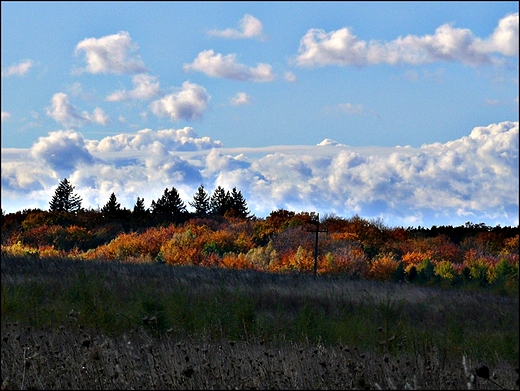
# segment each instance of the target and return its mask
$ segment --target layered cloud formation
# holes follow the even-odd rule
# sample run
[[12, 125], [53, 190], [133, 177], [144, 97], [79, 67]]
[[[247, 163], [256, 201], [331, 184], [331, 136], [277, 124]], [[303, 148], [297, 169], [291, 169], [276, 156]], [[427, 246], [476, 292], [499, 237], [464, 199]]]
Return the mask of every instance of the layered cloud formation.
[[279, 208], [300, 211], [316, 211], [322, 214], [335, 214], [346, 217], [356, 214], [366, 218], [380, 218], [391, 226], [462, 224], [467, 221], [517, 226], [519, 209], [518, 122], [503, 122], [475, 128], [467, 136], [445, 143], [426, 144], [419, 148], [403, 147], [349, 147], [327, 139], [315, 146], [278, 146], [259, 148], [224, 148], [221, 142], [198, 136], [191, 127], [159, 130], [144, 129], [132, 134], [121, 134], [104, 138], [99, 141], [86, 139], [75, 130], [57, 131], [39, 139], [30, 149], [4, 149], [2, 153], [2, 202], [4, 210], [13, 211], [33, 207], [46, 209], [59, 180], [68, 177], [83, 200], [83, 206], [96, 208], [104, 205], [113, 191], [124, 207], [132, 208], [138, 196], [144, 198], [147, 205], [161, 196], [166, 187], [178, 189], [186, 204], [191, 200], [198, 186], [202, 183], [210, 193], [218, 184], [229, 190], [235, 187], [242, 191], [252, 212], [260, 218]]

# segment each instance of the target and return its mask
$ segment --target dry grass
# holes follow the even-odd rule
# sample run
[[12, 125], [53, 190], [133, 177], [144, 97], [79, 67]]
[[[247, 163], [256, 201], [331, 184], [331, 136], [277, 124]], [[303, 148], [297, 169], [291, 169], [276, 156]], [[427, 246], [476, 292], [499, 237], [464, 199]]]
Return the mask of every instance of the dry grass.
[[[117, 337], [109, 337], [72, 327], [54, 330], [35, 330], [16, 324], [2, 324], [2, 389], [344, 389], [468, 389], [468, 382], [461, 357], [459, 362], [442, 362], [438, 353], [433, 349], [426, 355], [394, 355], [363, 351], [344, 345], [328, 346], [289, 342], [282, 344], [275, 344], [253, 338], [245, 341], [216, 341], [204, 338], [180, 337], [167, 333], [159, 339], [153, 338], [142, 329]], [[471, 381], [469, 388], [482, 389], [518, 389], [517, 380], [518, 376], [511, 364], [499, 363], [491, 369], [490, 380], [475, 376], [479, 362], [466, 362]]]
[[[304, 275], [277, 275], [257, 272], [158, 265], [128, 265], [80, 261], [23, 259], [2, 257], [1, 383], [3, 389], [502, 389], [518, 389], [518, 298], [375, 282], [353, 281], [333, 276], [316, 278]], [[105, 320], [112, 307], [134, 320], [122, 329]], [[192, 312], [184, 312], [194, 305], [211, 313], [211, 328]], [[85, 304], [85, 299], [102, 310], [89, 315], [74, 305]], [[132, 309], [141, 305], [135, 292], [147, 293], [147, 313]], [[254, 321], [237, 332], [231, 318], [246, 322], [252, 315]], [[162, 298], [186, 300], [186, 307], [176, 307]], [[151, 293], [157, 306], [164, 305], [165, 311], [154, 312], [149, 300]], [[204, 304], [217, 300], [215, 307]], [[167, 329], [156, 328], [161, 321]], [[188, 319], [175, 318], [188, 313]], [[187, 327], [199, 322], [201, 327]]]

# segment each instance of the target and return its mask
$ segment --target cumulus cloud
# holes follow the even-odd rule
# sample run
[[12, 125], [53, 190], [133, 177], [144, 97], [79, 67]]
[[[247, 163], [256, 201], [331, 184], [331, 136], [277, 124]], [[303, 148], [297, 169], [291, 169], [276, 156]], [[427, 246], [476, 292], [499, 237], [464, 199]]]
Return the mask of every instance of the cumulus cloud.
[[9, 112], [3, 111], [1, 113], [1, 122], [7, 121], [7, 120], [11, 118], [11, 114]]
[[476, 39], [475, 44], [479, 51], [486, 53], [492, 53], [496, 52], [508, 56], [517, 56], [519, 49], [519, 13], [514, 13], [507, 16], [500, 20], [492, 35], [488, 38], [484, 40]]
[[85, 71], [94, 74], [104, 73], [125, 74], [142, 73], [148, 71], [137, 52], [138, 46], [131, 38], [129, 33], [125, 31], [121, 31], [116, 34], [105, 36], [99, 39], [93, 38], [88, 38], [78, 43], [75, 50], [76, 54], [83, 52], [87, 66], [83, 69], [79, 69], [80, 72]]
[[111, 121], [109, 117], [104, 112], [101, 108], [97, 107], [98, 108], [95, 108], [92, 115], [88, 114], [89, 113], [84, 112], [84, 114], [88, 120], [92, 123], [95, 123], [100, 124], [104, 126], [110, 123]]
[[187, 81], [182, 84], [182, 87], [175, 92], [165, 96], [158, 100], [152, 102], [149, 107], [156, 116], [163, 117], [169, 117], [172, 121], [185, 120], [191, 120], [199, 118], [206, 111], [210, 96], [202, 86]]
[[53, 95], [51, 99], [51, 106], [46, 109], [47, 115], [57, 122], [69, 127], [80, 127], [86, 124], [90, 124], [95, 123], [105, 125], [111, 121], [101, 108], [95, 108], [92, 115], [85, 111], [81, 113], [70, 103], [67, 94], [59, 92]]
[[132, 134], [120, 134], [113, 136], [108, 136], [99, 141], [90, 139], [87, 143], [88, 150], [93, 153], [100, 153], [124, 151], [144, 151], [149, 149], [158, 143], [163, 147], [165, 151], [197, 151], [223, 147], [222, 143], [218, 140], [213, 141], [210, 137], [199, 137], [192, 127], [185, 127], [181, 129], [166, 129], [155, 132], [150, 129], [144, 129]]
[[343, 144], [341, 144], [334, 140], [326, 138], [321, 142], [318, 144], [316, 145], [321, 146], [343, 146]]
[[232, 105], [236, 106], [248, 104], [250, 103], [250, 96], [247, 94], [243, 92], [238, 92], [233, 98], [232, 97], [230, 101]]
[[268, 64], [262, 63], [258, 64], [256, 68], [248, 67], [247, 66], [236, 62], [236, 54], [223, 55], [219, 53], [215, 54], [213, 50], [206, 50], [199, 53], [196, 59], [190, 64], [184, 64], [183, 71], [198, 71], [204, 73], [208, 76], [218, 78], [225, 78], [240, 81], [269, 82], [274, 80], [275, 76], [272, 71], [272, 67]]
[[2, 69], [1, 74], [2, 77], [17, 76], [24, 76], [30, 69], [34, 64], [32, 60], [26, 60], [16, 64], [15, 64], [6, 69], [7, 70]]
[[300, 211], [315, 211], [321, 214], [332, 213], [347, 217], [357, 214], [366, 218], [380, 218], [390, 226], [463, 224], [467, 221], [506, 225], [518, 225], [519, 187], [518, 122], [504, 122], [474, 128], [467, 136], [445, 143], [425, 144], [419, 148], [405, 147], [351, 147], [326, 139], [314, 146], [281, 146], [257, 148], [224, 148], [220, 142], [198, 137], [192, 128], [153, 130], [145, 129], [133, 134], [111, 136], [98, 141], [84, 139], [79, 133], [72, 131], [53, 132], [42, 138], [29, 150], [2, 150], [2, 203], [10, 206], [18, 199], [37, 200], [44, 209], [62, 172], [68, 174], [80, 195], [92, 206], [105, 203], [113, 190], [125, 207], [132, 208], [137, 196], [146, 198], [148, 204], [160, 197], [165, 187], [176, 187], [186, 203], [191, 200], [201, 182], [209, 192], [220, 185], [227, 189], [234, 187], [242, 191], [251, 211], [260, 218], [279, 208]]
[[93, 157], [86, 148], [85, 141], [81, 134], [73, 130], [62, 130], [49, 133], [48, 137], [40, 137], [36, 143], [31, 147], [30, 152], [34, 158], [48, 164], [54, 170], [61, 173], [67, 173], [72, 171], [80, 164], [91, 164], [95, 161]]
[[134, 86], [134, 89], [129, 91], [124, 90], [120, 90], [113, 93], [108, 96], [105, 100], [113, 102], [133, 99], [146, 100], [150, 99], [158, 95], [160, 91], [160, 86], [158, 81], [156, 77], [150, 75], [144, 74], [139, 74], [132, 77], [132, 82]]
[[214, 36], [231, 39], [253, 38], [257, 37], [261, 38], [264, 37], [263, 26], [261, 22], [256, 18], [249, 14], [245, 14], [243, 18], [239, 21], [239, 25], [240, 29], [230, 29], [230, 28], [223, 30], [213, 30], [209, 31], [209, 35]]
[[477, 38], [469, 29], [455, 28], [450, 23], [438, 27], [433, 35], [417, 36], [409, 35], [387, 42], [372, 40], [368, 42], [360, 39], [347, 27], [326, 33], [323, 29], [311, 29], [301, 38], [296, 61], [296, 65], [309, 67], [333, 65], [346, 66], [352, 65], [363, 66], [385, 63], [393, 65], [400, 63], [418, 65], [441, 61], [459, 62], [465, 64], [479, 65], [496, 62], [492, 54], [498, 54], [504, 56], [518, 56], [518, 12], [507, 16], [500, 20], [496, 29], [488, 39]]

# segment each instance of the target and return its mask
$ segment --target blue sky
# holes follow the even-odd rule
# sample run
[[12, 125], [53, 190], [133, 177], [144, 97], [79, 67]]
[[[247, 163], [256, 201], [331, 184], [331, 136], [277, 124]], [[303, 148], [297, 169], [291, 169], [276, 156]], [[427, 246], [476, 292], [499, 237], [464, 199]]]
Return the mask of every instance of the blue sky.
[[468, 221], [507, 225], [518, 225], [518, 2], [55, 2], [1, 2], [2, 97], [2, 208], [8, 212], [31, 207], [46, 209], [59, 180], [68, 176], [88, 207], [103, 206], [113, 191], [124, 206], [131, 208], [139, 195], [148, 204], [161, 196], [165, 187], [176, 187], [188, 202], [201, 182], [210, 193], [217, 185], [242, 190], [251, 210], [261, 218], [278, 208], [382, 219], [390, 225], [460, 224]]

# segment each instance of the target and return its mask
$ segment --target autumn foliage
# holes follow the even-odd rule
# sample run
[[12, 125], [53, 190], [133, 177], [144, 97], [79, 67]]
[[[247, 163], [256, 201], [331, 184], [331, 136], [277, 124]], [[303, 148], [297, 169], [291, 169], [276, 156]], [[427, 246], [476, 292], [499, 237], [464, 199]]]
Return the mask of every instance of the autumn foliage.
[[149, 220], [136, 219], [131, 212], [110, 217], [100, 212], [83, 210], [73, 213], [27, 210], [2, 215], [2, 252], [33, 257], [69, 257], [86, 260], [98, 259], [119, 262], [162, 263], [166, 265], [191, 265], [256, 270], [280, 273], [313, 273], [315, 258], [315, 227], [318, 222], [323, 232], [318, 235], [317, 274], [339, 274], [349, 278], [455, 286], [493, 287], [502, 292], [518, 292], [519, 227], [490, 227], [480, 224], [467, 223], [461, 227], [403, 228], [388, 228], [381, 221], [364, 219], [356, 215], [350, 218], [327, 216], [321, 219], [315, 213], [275, 210], [263, 220], [252, 216], [238, 217], [231, 214], [186, 216], [185, 221], [152, 225]]

